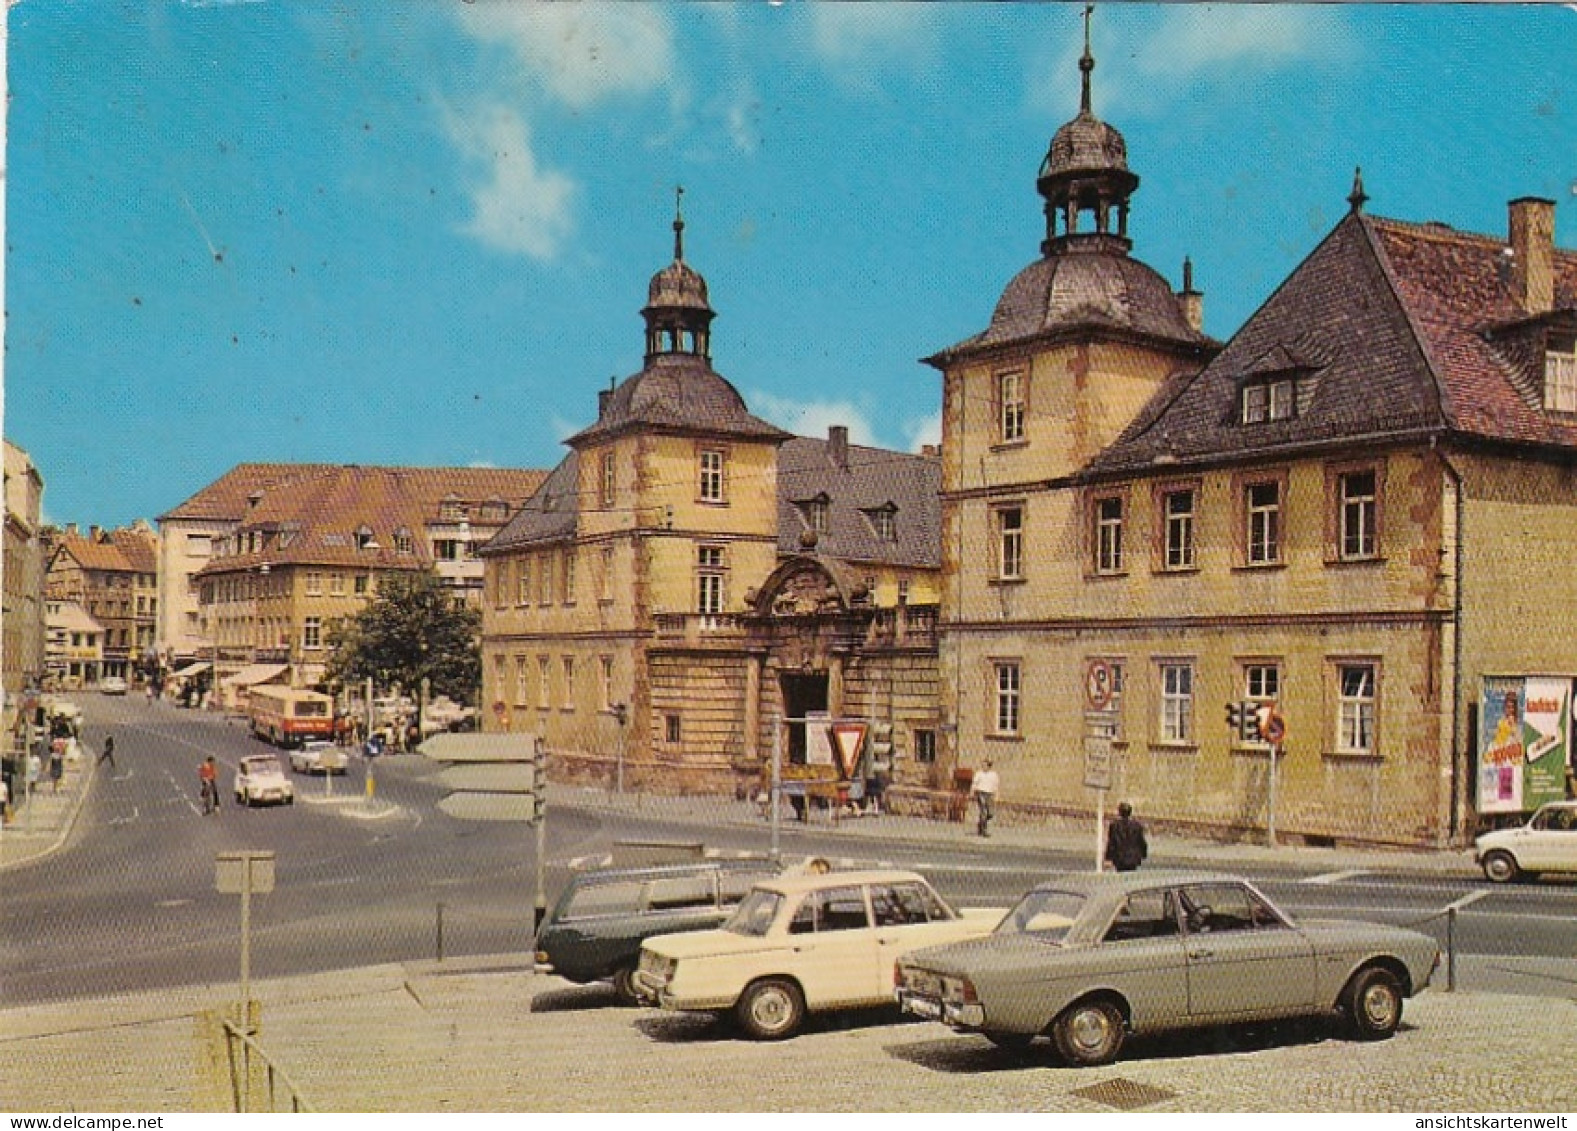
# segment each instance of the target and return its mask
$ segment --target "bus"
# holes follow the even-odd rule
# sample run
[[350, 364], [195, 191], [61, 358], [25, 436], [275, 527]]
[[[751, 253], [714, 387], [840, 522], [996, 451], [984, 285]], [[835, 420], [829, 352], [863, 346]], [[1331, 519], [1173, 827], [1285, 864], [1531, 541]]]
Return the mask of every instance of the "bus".
[[310, 739], [332, 740], [334, 736], [334, 718], [333, 699], [328, 695], [312, 691], [285, 687], [257, 685], [251, 688], [248, 697], [248, 713], [252, 735], [284, 748], [295, 747]]

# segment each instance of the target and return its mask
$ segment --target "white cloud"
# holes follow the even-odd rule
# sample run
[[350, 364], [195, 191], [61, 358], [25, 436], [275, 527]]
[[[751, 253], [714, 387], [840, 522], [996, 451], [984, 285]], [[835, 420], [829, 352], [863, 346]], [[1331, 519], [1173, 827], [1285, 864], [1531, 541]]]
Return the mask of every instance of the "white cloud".
[[908, 442], [907, 449], [912, 452], [919, 452], [924, 445], [940, 445], [942, 428], [941, 409], [926, 417], [908, 420], [904, 426]]
[[764, 392], [754, 392], [746, 399], [751, 412], [797, 435], [809, 437], [826, 437], [829, 426], [842, 425], [848, 427], [850, 443], [879, 447], [874, 437], [874, 432], [861, 409], [846, 401], [799, 401]]
[[501, 105], [487, 105], [464, 114], [446, 108], [443, 121], [448, 135], [467, 162], [483, 172], [472, 193], [474, 216], [462, 229], [488, 246], [542, 260], [553, 259], [573, 229], [572, 207], [576, 189], [575, 182], [562, 172], [542, 167], [533, 151], [528, 123], [514, 109]]
[[871, 69], [898, 64], [909, 70], [925, 68], [938, 38], [935, 14], [924, 5], [819, 3], [807, 6], [811, 24], [811, 43], [816, 54], [836, 77], [856, 85], [876, 85], [880, 77], [871, 73]]
[[[1229, 86], [1294, 65], [1349, 55], [1355, 48], [1340, 5], [1253, 4], [1161, 5], [1153, 19], [1114, 10], [1115, 20], [1096, 19], [1093, 32], [1095, 114], [1110, 121], [1124, 112], [1150, 114], [1165, 111], [1183, 88], [1199, 84]], [[1082, 23], [1069, 19], [1057, 47], [1030, 59], [1029, 93], [1034, 110], [1069, 116], [1078, 106], [1078, 60], [1083, 50]]]
[[524, 67], [524, 77], [539, 84], [554, 99], [574, 109], [584, 109], [610, 96], [646, 93], [669, 84], [675, 65], [672, 27], [662, 9], [648, 4], [471, 3], [453, 6], [464, 29], [480, 40], [500, 44], [513, 51]]

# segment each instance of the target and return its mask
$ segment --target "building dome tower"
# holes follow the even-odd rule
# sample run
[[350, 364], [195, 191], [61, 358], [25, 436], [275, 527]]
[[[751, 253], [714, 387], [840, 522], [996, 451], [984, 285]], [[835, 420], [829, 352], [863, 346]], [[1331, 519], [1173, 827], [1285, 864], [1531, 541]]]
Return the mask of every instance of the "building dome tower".
[[674, 222], [674, 261], [654, 275], [649, 285], [648, 304], [641, 312], [646, 324], [646, 360], [650, 361], [661, 354], [685, 354], [709, 358], [710, 324], [716, 313], [709, 306], [706, 280], [685, 262], [683, 246], [682, 187], [676, 189], [676, 210]]
[[[1131, 244], [1126, 234], [1129, 199], [1140, 180], [1127, 166], [1126, 142], [1120, 132], [1092, 114], [1091, 77], [1095, 65], [1090, 46], [1090, 18], [1093, 8], [1085, 7], [1085, 47], [1079, 63], [1082, 82], [1080, 112], [1054, 134], [1039, 173], [1037, 188], [1045, 199], [1046, 237], [1041, 250], [1047, 256], [1072, 249], [1127, 251]], [[1092, 230], [1082, 230], [1082, 219], [1087, 213], [1093, 217]]]

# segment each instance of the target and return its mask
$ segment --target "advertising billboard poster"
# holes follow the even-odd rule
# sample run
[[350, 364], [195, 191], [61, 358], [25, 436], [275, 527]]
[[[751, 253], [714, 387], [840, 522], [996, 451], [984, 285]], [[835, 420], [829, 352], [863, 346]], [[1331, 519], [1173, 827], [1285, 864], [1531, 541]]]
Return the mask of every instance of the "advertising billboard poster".
[[1570, 747], [1572, 684], [1569, 678], [1532, 676], [1524, 677], [1486, 677], [1482, 684], [1479, 747], [1478, 810], [1482, 813], [1526, 812], [1565, 796], [1565, 779]]

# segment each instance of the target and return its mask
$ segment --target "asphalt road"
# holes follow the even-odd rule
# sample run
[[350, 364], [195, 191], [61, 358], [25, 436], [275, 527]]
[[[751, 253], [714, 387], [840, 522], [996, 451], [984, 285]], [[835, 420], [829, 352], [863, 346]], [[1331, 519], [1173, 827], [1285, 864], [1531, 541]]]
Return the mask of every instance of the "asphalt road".
[[[113, 731], [118, 766], [102, 768], [67, 849], [7, 874], [0, 914], [0, 1006], [235, 980], [240, 962], [240, 900], [215, 891], [215, 856], [238, 848], [276, 852], [276, 888], [252, 902], [252, 974], [258, 978], [283, 977], [387, 962], [523, 951], [528, 947], [536, 889], [534, 832], [526, 825], [454, 820], [438, 810], [437, 767], [414, 755], [379, 759], [373, 798], [366, 797], [363, 761], [332, 783], [296, 776], [297, 803], [288, 807], [243, 810], [232, 803], [231, 783], [238, 758], [267, 749], [240, 725], [140, 699], [82, 696], [91, 746]], [[1458, 903], [1455, 943], [1463, 954], [1576, 956], [1577, 884], [1495, 889], [1469, 872], [1443, 877], [1379, 873], [1321, 875], [1293, 853], [1249, 874], [1295, 916], [1361, 918], [1418, 926], [1444, 940], [1446, 906]], [[1089, 856], [992, 842], [849, 841], [818, 827], [787, 826], [781, 836], [785, 857], [816, 854], [917, 868], [957, 904], [1006, 905], [1048, 871], [1089, 867]], [[572, 864], [604, 857], [619, 840], [693, 840], [727, 852], [765, 852], [768, 829], [698, 823], [689, 827], [632, 814], [560, 805], [548, 819], [546, 886], [550, 902]], [[221, 762], [222, 813], [201, 815], [196, 766], [210, 752]]]

